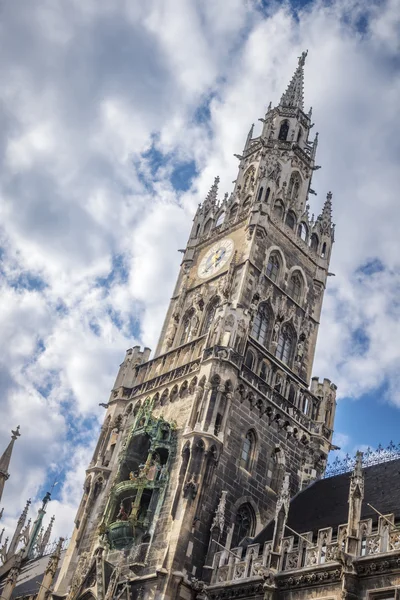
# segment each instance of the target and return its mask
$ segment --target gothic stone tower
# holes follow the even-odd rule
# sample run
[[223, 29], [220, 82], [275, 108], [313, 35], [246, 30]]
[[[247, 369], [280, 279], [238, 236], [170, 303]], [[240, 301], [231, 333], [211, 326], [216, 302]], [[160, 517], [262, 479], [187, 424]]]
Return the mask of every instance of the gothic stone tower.
[[292, 495], [323, 474], [331, 442], [335, 408], [335, 386], [328, 380], [310, 379], [334, 233], [329, 192], [321, 215], [315, 220], [309, 217], [308, 200], [318, 139], [310, 142], [311, 114], [303, 111], [303, 82], [304, 52], [291, 81], [278, 106], [267, 110], [260, 135], [254, 138], [252, 127], [239, 160], [239, 172], [232, 195], [218, 201], [218, 178], [197, 211], [155, 357], [149, 361], [150, 349], [135, 347], [127, 351], [108, 402], [104, 424], [89, 468], [70, 546], [59, 577], [58, 593], [73, 599], [89, 592], [99, 598], [193, 598], [197, 580], [209, 578], [209, 557], [218, 547], [235, 548], [243, 538], [254, 536], [274, 516], [277, 494], [284, 480]]

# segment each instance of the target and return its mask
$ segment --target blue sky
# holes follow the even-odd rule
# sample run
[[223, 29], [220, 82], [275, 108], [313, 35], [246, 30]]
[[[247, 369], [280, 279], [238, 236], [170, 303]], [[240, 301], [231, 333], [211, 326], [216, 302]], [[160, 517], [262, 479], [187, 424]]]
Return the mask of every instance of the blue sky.
[[55, 533], [68, 535], [81, 492], [84, 475], [104, 412], [99, 403], [106, 402], [125, 349], [139, 343], [154, 349], [182, 255], [176, 251], [185, 246], [196, 207], [204, 198], [216, 175], [221, 177], [220, 193], [230, 192], [237, 172], [235, 153], [240, 153], [252, 122], [257, 133], [268, 102], [277, 103], [304, 49], [309, 49], [305, 72], [305, 104], [313, 107], [314, 131], [320, 132], [317, 163], [323, 167], [314, 174], [311, 212], [318, 213], [328, 190], [332, 190], [336, 238], [321, 324], [313, 374], [331, 379], [339, 386], [335, 441], [348, 453], [357, 448], [400, 441], [396, 436], [400, 402], [398, 366], [400, 358], [399, 292], [400, 278], [398, 179], [399, 144], [398, 132], [400, 8], [396, 0], [365, 3], [358, 0], [277, 3], [237, 0], [225, 0], [173, 0], [140, 2], [71, 0], [67, 10], [60, 0], [6, 3], [2, 16], [0, 166], [0, 335], [4, 345], [0, 361], [1, 399], [0, 439], [5, 448], [11, 428], [22, 425], [5, 494], [5, 526], [11, 527], [28, 497], [34, 498], [32, 513], [56, 475], [59, 481], [47, 513], [56, 513]]

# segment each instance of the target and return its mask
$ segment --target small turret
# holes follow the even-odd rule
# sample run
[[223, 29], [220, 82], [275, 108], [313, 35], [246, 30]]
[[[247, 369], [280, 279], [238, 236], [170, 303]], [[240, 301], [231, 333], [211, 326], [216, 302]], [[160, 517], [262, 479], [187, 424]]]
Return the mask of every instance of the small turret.
[[31, 502], [31, 499], [28, 499], [24, 509], [19, 518], [16, 527], [14, 534], [11, 541], [10, 546], [8, 550], [8, 558], [13, 555], [14, 555], [17, 549], [19, 543], [22, 537], [22, 531], [24, 527]]
[[0, 459], [0, 502], [3, 493], [5, 482], [10, 476], [8, 472], [10, 462], [14, 444], [16, 439], [21, 435], [19, 431], [20, 427], [18, 426], [15, 431], [13, 429], [11, 440], [9, 444]]
[[347, 553], [354, 556], [357, 555], [359, 540], [359, 529], [361, 514], [362, 503], [364, 496], [364, 476], [362, 470], [362, 464], [363, 452], [357, 452], [356, 457], [356, 463], [351, 476], [348, 505], [349, 503], [346, 549]]
[[55, 516], [53, 515], [47, 528], [42, 537], [40, 544], [38, 548], [39, 555], [42, 556], [45, 552], [46, 547], [49, 542], [51, 533], [55, 518]]

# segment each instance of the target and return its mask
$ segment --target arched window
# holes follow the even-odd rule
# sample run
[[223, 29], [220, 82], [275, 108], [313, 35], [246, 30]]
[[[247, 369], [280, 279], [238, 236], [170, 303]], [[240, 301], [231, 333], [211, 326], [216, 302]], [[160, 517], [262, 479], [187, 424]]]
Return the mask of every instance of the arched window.
[[208, 332], [211, 324], [215, 316], [216, 310], [218, 306], [219, 301], [218, 298], [214, 298], [209, 304], [207, 308], [202, 327], [202, 335]]
[[270, 188], [268, 187], [266, 191], [265, 197], [264, 201], [267, 202], [269, 198], [270, 194]]
[[225, 212], [222, 212], [218, 217], [218, 218], [215, 224], [215, 227], [219, 227], [224, 221], [225, 217]]
[[294, 404], [296, 395], [296, 389], [294, 385], [292, 383], [289, 388], [288, 399], [288, 401]]
[[236, 218], [238, 211], [238, 204], [234, 204], [231, 209], [229, 215], [229, 219], [231, 220]]
[[318, 236], [314, 233], [313, 233], [310, 239], [310, 248], [315, 251], [317, 251], [319, 243]]
[[260, 202], [261, 202], [263, 194], [263, 187], [260, 187], [258, 194], [257, 201]]
[[238, 547], [242, 540], [247, 537], [251, 537], [254, 533], [255, 525], [255, 518], [253, 510], [249, 504], [244, 504], [239, 507], [237, 512], [235, 520], [231, 547]]
[[289, 122], [286, 120], [285, 120], [281, 123], [278, 137], [278, 139], [282, 141], [286, 141], [288, 136], [289, 130]]
[[196, 228], [195, 237], [197, 238], [200, 232], [200, 224], [198, 224]]
[[279, 276], [280, 266], [280, 262], [278, 258], [276, 253], [272, 253], [269, 258], [269, 259], [266, 270], [266, 274], [273, 282], [277, 282]]
[[297, 137], [297, 142], [299, 143], [302, 137], [302, 129], [300, 126]]
[[307, 226], [302, 222], [299, 226], [298, 229], [298, 236], [304, 241], [306, 241], [308, 232]]
[[286, 219], [286, 225], [292, 229], [294, 229], [296, 224], [296, 219], [295, 215], [293, 211], [289, 211], [287, 214]]
[[294, 336], [290, 327], [284, 325], [281, 329], [277, 346], [276, 353], [276, 357], [286, 364], [289, 364], [292, 354], [294, 342]]
[[245, 361], [245, 366], [246, 366], [251, 370], [252, 370], [255, 362], [255, 358], [253, 353], [252, 351], [248, 349], [246, 354]]
[[254, 454], [255, 446], [255, 437], [254, 432], [250, 430], [247, 433], [243, 442], [242, 447], [240, 461], [240, 466], [249, 472], [250, 470]]
[[273, 215], [277, 218], [283, 218], [284, 210], [284, 208], [282, 202], [279, 200], [277, 200], [274, 205], [273, 211]]
[[266, 363], [264, 362], [262, 362], [260, 370], [260, 378], [261, 378], [266, 381], [267, 380], [268, 372], [268, 367]]
[[185, 344], [187, 342], [191, 341], [192, 337], [192, 326], [193, 324], [192, 319], [193, 315], [193, 311], [189, 311], [184, 318], [182, 326], [181, 336], [180, 340], [179, 345]]
[[213, 221], [211, 217], [210, 220], [209, 218], [205, 224], [203, 231], [203, 235], [207, 235], [210, 231], [212, 226]]
[[287, 290], [289, 295], [295, 302], [300, 303], [302, 295], [302, 279], [298, 273], [293, 273], [290, 279]]
[[293, 172], [290, 178], [288, 190], [288, 195], [292, 200], [296, 200], [298, 198], [300, 187], [301, 181], [299, 173], [296, 171], [294, 172]]
[[254, 320], [251, 335], [261, 344], [265, 346], [267, 345], [267, 338], [269, 330], [270, 320], [270, 314], [265, 305], [260, 307]]
[[327, 257], [326, 256], [326, 252], [327, 248], [326, 242], [324, 242], [322, 247], [321, 256], [323, 258]]
[[275, 391], [279, 392], [280, 394], [282, 387], [282, 378], [280, 374], [278, 373], [277, 372], [275, 379], [275, 383], [274, 387]]

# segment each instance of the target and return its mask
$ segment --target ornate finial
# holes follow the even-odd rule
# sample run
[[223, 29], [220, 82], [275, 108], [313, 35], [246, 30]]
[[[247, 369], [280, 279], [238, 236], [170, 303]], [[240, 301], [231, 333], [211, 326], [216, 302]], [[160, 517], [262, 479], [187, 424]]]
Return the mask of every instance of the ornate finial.
[[1, 508], [0, 515], [0, 521], [2, 517], [3, 516], [4, 508], [5, 507]]
[[220, 180], [219, 176], [215, 176], [214, 182], [209, 191], [207, 195], [204, 203], [205, 205], [210, 204], [215, 204], [217, 201], [218, 187]]
[[16, 429], [17, 430], [12, 430], [12, 439], [15, 440], [21, 435], [19, 431], [20, 430], [20, 426], [18, 425]]
[[312, 113], [312, 106], [311, 106], [308, 113], [308, 117], [311, 121]]
[[267, 113], [268, 112], [271, 110], [272, 106], [272, 102], [270, 101], [268, 105]]
[[330, 190], [327, 194], [326, 198], [329, 202], [330, 201], [332, 200], [332, 196], [333, 196], [331, 191]]
[[300, 57], [298, 57], [298, 64], [300, 67], [304, 67], [306, 58], [308, 54], [308, 50], [304, 51], [303, 51]]

